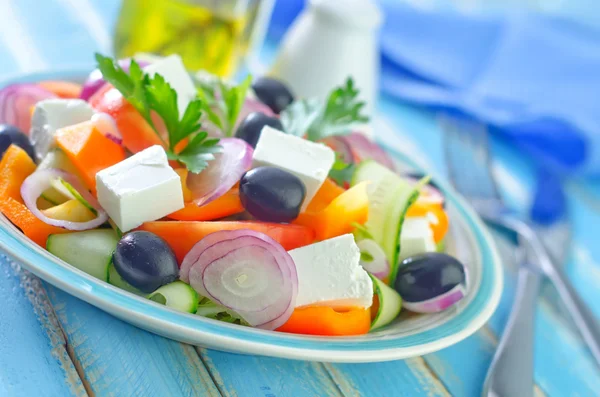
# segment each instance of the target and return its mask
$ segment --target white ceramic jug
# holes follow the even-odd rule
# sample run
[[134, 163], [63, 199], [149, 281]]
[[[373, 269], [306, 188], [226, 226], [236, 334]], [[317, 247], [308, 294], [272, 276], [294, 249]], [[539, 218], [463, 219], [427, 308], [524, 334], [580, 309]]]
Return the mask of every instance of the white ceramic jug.
[[271, 75], [287, 83], [297, 97], [314, 97], [325, 98], [333, 87], [341, 85], [351, 75], [360, 91], [361, 99], [367, 102], [366, 111], [371, 116], [377, 98], [380, 64], [378, 40], [378, 32], [382, 19], [381, 11], [372, 0], [307, 0], [307, 6], [291, 27], [284, 38], [272, 70]]

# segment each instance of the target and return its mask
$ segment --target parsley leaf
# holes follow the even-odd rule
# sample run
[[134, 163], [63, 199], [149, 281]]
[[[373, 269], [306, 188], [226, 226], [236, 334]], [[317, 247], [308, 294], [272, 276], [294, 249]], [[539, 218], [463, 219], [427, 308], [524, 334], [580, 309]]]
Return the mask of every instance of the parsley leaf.
[[208, 120], [212, 123], [228, 137], [233, 136], [236, 122], [240, 112], [245, 102], [247, 93], [251, 83], [252, 78], [249, 74], [244, 81], [237, 86], [229, 84], [213, 76], [196, 79], [199, 96], [203, 101], [203, 106], [202, 110], [206, 113]]
[[[145, 75], [137, 62], [132, 59], [128, 74], [111, 58], [96, 54], [99, 69], [105, 80], [113, 85], [139, 112], [154, 130], [165, 146], [168, 158], [183, 163], [191, 172], [198, 173], [208, 166], [208, 161], [213, 160], [215, 154], [220, 152], [221, 148], [218, 144], [218, 139], [209, 139], [207, 132], [199, 132], [201, 128], [201, 120], [205, 106], [203, 101], [198, 98], [190, 102], [180, 118], [178, 106], [177, 93], [165, 79], [159, 73], [152, 76]], [[154, 124], [151, 116], [154, 111], [163, 121], [168, 133], [168, 146]], [[190, 139], [186, 147], [178, 153], [176, 146], [186, 138]]]
[[286, 132], [293, 135], [300, 136], [306, 135], [309, 140], [317, 141], [332, 135], [342, 135], [350, 133], [357, 124], [366, 122], [370, 119], [362, 113], [365, 103], [357, 99], [359, 92], [354, 85], [353, 79], [348, 77], [345, 84], [333, 90], [324, 102], [315, 98], [295, 101], [286, 108], [281, 114], [281, 120]]
[[355, 172], [356, 168], [356, 164], [348, 164], [343, 161], [341, 155], [338, 153], [336, 153], [336, 159], [330, 171], [328, 176], [333, 180], [340, 186], [344, 186], [350, 183]]

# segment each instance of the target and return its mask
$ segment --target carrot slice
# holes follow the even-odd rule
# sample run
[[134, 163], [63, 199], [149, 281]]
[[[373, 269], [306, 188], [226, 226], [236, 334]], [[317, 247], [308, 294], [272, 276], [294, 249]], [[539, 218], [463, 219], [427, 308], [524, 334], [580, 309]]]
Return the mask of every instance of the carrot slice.
[[29, 175], [35, 171], [36, 167], [32, 160], [23, 149], [12, 144], [5, 153], [0, 164], [0, 211], [16, 226], [22, 230], [24, 234], [40, 246], [45, 247], [46, 241], [50, 234], [63, 233], [69, 232], [68, 230], [52, 226], [43, 222], [33, 215], [25, 205], [21, 197], [20, 190], [22, 183]]
[[82, 90], [82, 86], [73, 82], [53, 80], [49, 80], [47, 81], [43, 81], [37, 84], [46, 90], [53, 93], [57, 96], [61, 98], [68, 99], [74, 99], [79, 98]]
[[359, 335], [368, 333], [371, 323], [371, 313], [369, 308], [355, 308], [345, 311], [337, 311], [330, 307], [313, 306], [313, 307], [296, 308], [287, 322], [277, 329], [277, 331], [291, 333], [330, 336]]
[[198, 221], [157, 221], [144, 223], [139, 229], [154, 233], [163, 238], [173, 250], [180, 265], [185, 256], [197, 242], [206, 236], [217, 231], [224, 230], [235, 230], [248, 229], [264, 233], [269, 236], [282, 245], [284, 249], [289, 250], [301, 247], [310, 244], [314, 241], [314, 233], [310, 228], [299, 225], [269, 223], [249, 221], [214, 221], [210, 222]]
[[168, 218], [183, 221], [208, 221], [217, 219], [243, 212], [244, 208], [240, 200], [239, 193], [239, 188], [233, 188], [222, 196], [202, 206], [198, 206], [192, 202], [186, 203], [185, 207], [167, 216]]
[[85, 184], [95, 193], [96, 189], [96, 184], [95, 179], [96, 173], [117, 163], [125, 159], [125, 151], [121, 146], [105, 136], [97, 129], [93, 122], [89, 121], [61, 129], [56, 132], [56, 143], [65, 153], [80, 173]]

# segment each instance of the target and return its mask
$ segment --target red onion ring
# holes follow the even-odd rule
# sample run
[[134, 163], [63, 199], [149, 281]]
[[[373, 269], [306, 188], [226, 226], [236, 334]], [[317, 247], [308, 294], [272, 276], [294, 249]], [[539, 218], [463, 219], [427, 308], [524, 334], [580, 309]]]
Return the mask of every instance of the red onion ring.
[[449, 308], [461, 300], [466, 294], [466, 287], [462, 284], [455, 285], [455, 287], [443, 294], [425, 301], [417, 302], [410, 302], [403, 299], [402, 306], [407, 310], [418, 313], [433, 313], [440, 312]]
[[98, 112], [92, 116], [91, 120], [99, 131], [105, 136], [111, 140], [119, 145], [123, 144], [122, 143], [122, 136], [113, 117], [106, 113]]
[[[250, 325], [264, 329], [273, 330], [285, 323], [293, 311], [298, 290], [297, 272], [293, 260], [281, 246], [265, 234], [249, 230], [239, 230], [235, 231], [221, 231], [210, 234], [194, 246], [183, 261], [189, 269], [187, 277], [184, 270], [179, 272], [182, 279], [187, 278], [191, 286], [199, 293], [237, 313]], [[233, 290], [239, 287], [238, 277], [252, 277], [253, 273], [256, 277], [255, 282], [265, 283], [261, 285], [253, 285], [255, 289], [253, 296], [236, 296]], [[234, 273], [240, 266], [243, 271], [252, 270], [248, 273]]]
[[35, 84], [12, 84], [0, 90], [0, 124], [9, 124], [18, 128], [24, 133], [29, 135], [31, 127], [31, 108], [40, 101], [47, 99], [59, 98], [57, 96]]
[[354, 156], [355, 162], [368, 159], [372, 159], [392, 170], [395, 170], [395, 164], [389, 155], [377, 144], [364, 135], [358, 132], [353, 132], [347, 135], [340, 136], [349, 146]]
[[366, 270], [374, 276], [382, 280], [386, 278], [389, 274], [391, 269], [385, 253], [381, 247], [373, 239], [366, 239], [356, 242], [361, 252], [361, 253], [366, 252], [374, 258], [370, 261], [364, 261], [361, 259], [360, 263], [363, 267]]
[[[79, 231], [93, 229], [105, 223], [108, 219], [107, 213], [103, 210], [98, 202], [79, 181], [75, 176], [59, 169], [48, 168], [50, 169], [39, 170], [27, 177], [21, 186], [21, 195], [27, 208], [39, 219], [45, 223], [54, 226], [70, 230]], [[37, 201], [41, 194], [47, 189], [51, 187], [51, 180], [60, 177], [74, 187], [81, 195], [97, 212], [97, 217], [91, 221], [85, 222], [75, 222], [53, 219], [46, 216], [37, 208]]]
[[231, 189], [241, 178], [245, 172], [249, 169], [252, 163], [253, 149], [247, 142], [237, 138], [222, 138], [219, 142], [223, 149], [221, 153], [216, 154], [214, 160], [210, 161], [208, 167], [198, 174], [188, 173], [187, 186], [193, 194], [193, 200], [196, 205], [201, 206], [206, 204], [221, 196]]

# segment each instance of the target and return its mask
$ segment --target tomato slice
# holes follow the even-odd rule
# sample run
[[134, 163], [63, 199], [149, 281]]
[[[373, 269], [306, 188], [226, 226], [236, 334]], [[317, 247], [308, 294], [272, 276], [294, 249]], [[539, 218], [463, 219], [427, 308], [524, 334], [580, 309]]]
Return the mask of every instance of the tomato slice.
[[158, 145], [164, 146], [161, 140], [150, 125], [144, 118], [122, 95], [119, 91], [110, 85], [106, 84], [90, 98], [89, 103], [96, 111], [109, 114], [115, 121], [123, 139], [123, 144], [130, 152], [135, 153], [139, 152], [151, 146]]
[[284, 249], [289, 250], [301, 247], [310, 244], [314, 242], [314, 232], [310, 228], [298, 225], [270, 223], [250, 221], [157, 221], [144, 223], [139, 229], [154, 233], [163, 238], [173, 250], [180, 264], [185, 256], [197, 242], [209, 234], [222, 230], [235, 230], [248, 229], [264, 233], [269, 236], [282, 245]]
[[335, 310], [331, 307], [313, 306], [300, 308], [295, 309], [287, 322], [277, 329], [277, 331], [289, 333], [329, 336], [359, 335], [368, 333], [371, 323], [371, 312], [369, 308], [352, 308], [348, 310]]

